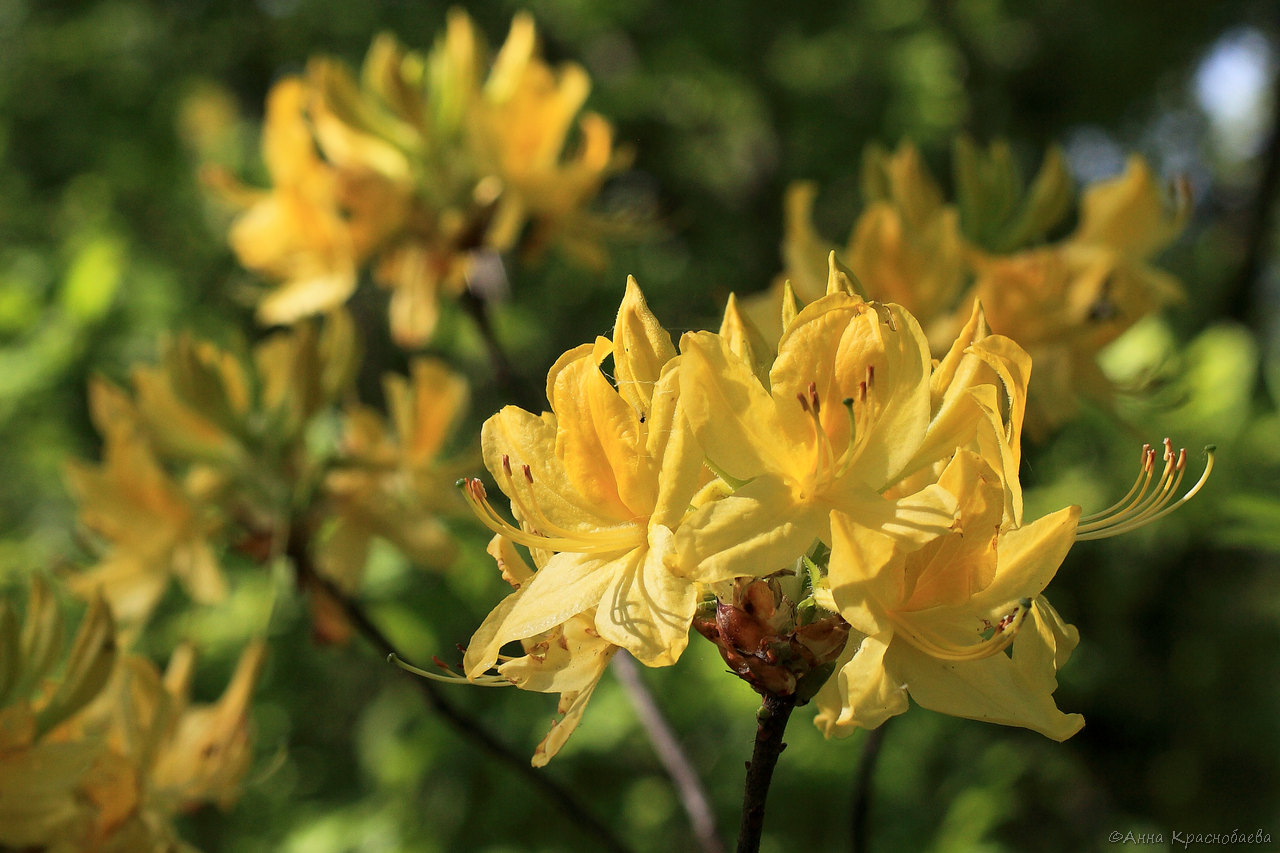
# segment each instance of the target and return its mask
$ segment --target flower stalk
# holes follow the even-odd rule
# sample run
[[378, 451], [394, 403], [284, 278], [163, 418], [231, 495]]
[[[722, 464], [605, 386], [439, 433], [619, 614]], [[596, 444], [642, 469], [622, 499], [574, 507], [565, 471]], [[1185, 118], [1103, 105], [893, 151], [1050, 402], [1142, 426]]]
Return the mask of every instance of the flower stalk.
[[786, 747], [783, 738], [790, 716], [796, 705], [796, 695], [777, 696], [765, 693], [761, 707], [757, 712], [757, 730], [752, 758], [747, 764], [747, 771], [737, 853], [758, 853], [761, 841], [767, 797], [777, 759]]

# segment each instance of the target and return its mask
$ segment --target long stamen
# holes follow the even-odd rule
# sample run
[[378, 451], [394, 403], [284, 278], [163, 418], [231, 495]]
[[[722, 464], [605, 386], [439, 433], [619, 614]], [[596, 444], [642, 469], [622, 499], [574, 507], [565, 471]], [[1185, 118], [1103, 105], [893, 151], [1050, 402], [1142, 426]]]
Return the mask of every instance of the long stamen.
[[828, 469], [835, 476], [836, 463], [835, 456], [830, 440], [821, 421], [821, 401], [817, 391], [815, 382], [810, 382], [807, 389], [807, 395], [797, 394], [803, 410], [809, 415], [813, 431], [814, 457], [810, 478], [815, 487], [827, 481], [826, 473]]
[[[1181, 468], [1178, 462], [1179, 457], [1174, 454], [1170, 440], [1166, 438], [1163, 458], [1165, 463], [1155, 487], [1151, 494], [1144, 497], [1142, 492], [1126, 508], [1108, 517], [1107, 516], [1084, 525], [1084, 532], [1088, 532], [1102, 526], [1112, 525], [1121, 521], [1141, 518], [1149, 512], [1166, 504], [1170, 495], [1174, 492], [1181, 481], [1182, 474], [1185, 469], [1185, 450], [1181, 457]], [[1150, 457], [1154, 468], [1154, 450]]]
[[1205, 450], [1207, 459], [1201, 475], [1194, 485], [1180, 498], [1173, 500], [1185, 474], [1187, 454], [1184, 448], [1174, 455], [1171, 442], [1165, 439], [1165, 466], [1154, 492], [1148, 497], [1145, 493], [1154, 465], [1154, 449], [1146, 452], [1145, 473], [1138, 478], [1144, 482], [1139, 490], [1131, 489], [1129, 495], [1112, 509], [1090, 516], [1088, 522], [1078, 527], [1076, 539], [1080, 541], [1107, 538], [1132, 531], [1161, 519], [1194, 497], [1207, 481], [1212, 471], [1216, 447], [1208, 446]]
[[[570, 531], [550, 523], [543, 513], [537, 512], [535, 521], [549, 524], [546, 530], [529, 531], [508, 522], [489, 503], [482, 483], [477, 479], [464, 479], [458, 481], [458, 486], [463, 490], [465, 499], [481, 522], [491, 530], [527, 547], [562, 552], [585, 553], [604, 553], [632, 548], [644, 541], [645, 531], [633, 525], [587, 533]], [[529, 502], [520, 501], [519, 505], [523, 511], [528, 508]], [[515, 478], [509, 478], [512, 485]]]
[[1105, 517], [1117, 511], [1132, 499], [1138, 493], [1140, 488], [1144, 490], [1149, 482], [1153, 469], [1154, 451], [1149, 444], [1144, 444], [1140, 452], [1139, 466], [1139, 473], [1132, 487], [1126, 495], [1115, 503], [1103, 510], [1081, 517], [1080, 524], [1085, 524]]
[[896, 633], [901, 633], [905, 639], [921, 651], [937, 659], [955, 661], [968, 661], [982, 659], [1004, 651], [1011, 645], [1031, 610], [1033, 603], [1030, 599], [1024, 598], [994, 626], [992, 637], [968, 646], [953, 645], [932, 640], [890, 614]]
[[[858, 415], [855, 409], [853, 398], [845, 398], [842, 402], [849, 421], [850, 435], [844, 451], [836, 462], [834, 476], [835, 480], [843, 477], [847, 472], [855, 455], [854, 451], [859, 440]], [[865, 383], [863, 383], [863, 395], [865, 399]]]
[[500, 675], [480, 675], [471, 680], [465, 676], [445, 667], [445, 674], [431, 672], [409, 664], [401, 659], [395, 653], [391, 653], [386, 660], [391, 663], [406, 671], [418, 676], [434, 681], [455, 684], [468, 684], [487, 687], [508, 687], [513, 686], [512, 682]]

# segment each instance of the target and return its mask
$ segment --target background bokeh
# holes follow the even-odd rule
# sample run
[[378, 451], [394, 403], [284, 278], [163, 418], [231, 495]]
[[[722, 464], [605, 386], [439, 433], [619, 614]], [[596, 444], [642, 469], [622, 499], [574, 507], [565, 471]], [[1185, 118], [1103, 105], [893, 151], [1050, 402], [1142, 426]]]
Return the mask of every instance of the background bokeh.
[[[581, 61], [595, 83], [589, 106], [614, 122], [619, 142], [635, 147], [635, 170], [606, 186], [602, 207], [659, 223], [642, 240], [614, 249], [609, 270], [585, 273], [553, 258], [517, 279], [497, 318], [499, 334], [532, 389], [559, 352], [609, 330], [627, 273], [638, 277], [657, 315], [672, 332], [713, 324], [727, 293], [762, 290], [779, 270], [783, 188], [796, 178], [818, 180], [817, 227], [840, 242], [860, 205], [858, 174], [863, 145], [915, 139], [938, 176], [948, 175], [952, 135], [1008, 139], [1029, 174], [1048, 145], [1058, 142], [1082, 182], [1118, 173], [1129, 150], [1143, 153], [1163, 176], [1188, 175], [1196, 200], [1193, 224], [1160, 261], [1184, 281], [1188, 299], [1136, 328], [1105, 355], [1112, 375], [1149, 378], [1155, 394], [1123, 401], [1119, 418], [1097, 411], [1026, 453], [1030, 510], [1108, 504], [1128, 487], [1137, 445], [1170, 434], [1190, 448], [1218, 444], [1221, 464], [1202, 496], [1167, 521], [1118, 540], [1077, 546], [1050, 590], [1057, 609], [1081, 630], [1082, 644], [1061, 678], [1059, 706], [1085, 714], [1086, 729], [1067, 743], [916, 710], [890, 724], [876, 780], [871, 835], [875, 851], [1075, 851], [1107, 848], [1110, 833], [1280, 832], [1280, 354], [1275, 345], [1280, 299], [1274, 211], [1280, 174], [1277, 109], [1280, 15], [1271, 1], [1106, 3], [1101, 0], [792, 2], [538, 0], [468, 5], [482, 32], [498, 44], [518, 8], [533, 12], [549, 59]], [[271, 82], [324, 52], [358, 63], [374, 34], [388, 29], [411, 47], [428, 48], [442, 28], [447, 5], [424, 1], [353, 4], [337, 0], [0, 2], [0, 570], [6, 580], [84, 560], [62, 471], [67, 459], [98, 453], [84, 398], [90, 374], [122, 380], [133, 362], [153, 358], [166, 331], [188, 328], [220, 341], [254, 338], [250, 275], [237, 267], [224, 241], [229, 214], [196, 180], [200, 163], [219, 162], [258, 184], [266, 182], [257, 149], [263, 101]], [[146, 641], [158, 658], [184, 637], [205, 650], [196, 690], [215, 695], [245, 638], [267, 632], [273, 650], [254, 711], [259, 753], [241, 802], [226, 815], [210, 809], [185, 818], [185, 837], [206, 851], [586, 850], [591, 842], [535, 791], [462, 743], [425, 709], [412, 685], [360, 645], [317, 648], [284, 576], [234, 570], [232, 599], [215, 611], [172, 600]], [[679, 806], [618, 684], [607, 677], [570, 744], [546, 771], [583, 795], [637, 849], [694, 849]], [[464, 641], [503, 591], [478, 530], [458, 525], [464, 555], [446, 574], [416, 571], [387, 549], [362, 592], [371, 612], [411, 656], [423, 661]], [[708, 784], [724, 831], [734, 831], [757, 698], [697, 639], [676, 668], [643, 673]], [[851, 791], [863, 739], [825, 743], [799, 710], [772, 790], [766, 845], [772, 851], [847, 848]], [[552, 717], [553, 697], [457, 687], [452, 698], [522, 751], [532, 751]], [[484, 349], [473, 327], [454, 309], [431, 349], [447, 353], [476, 381], [468, 438], [504, 400], [485, 376]], [[361, 393], [378, 403], [378, 376], [407, 362], [385, 339], [385, 293], [364, 287], [353, 308], [369, 330]]]

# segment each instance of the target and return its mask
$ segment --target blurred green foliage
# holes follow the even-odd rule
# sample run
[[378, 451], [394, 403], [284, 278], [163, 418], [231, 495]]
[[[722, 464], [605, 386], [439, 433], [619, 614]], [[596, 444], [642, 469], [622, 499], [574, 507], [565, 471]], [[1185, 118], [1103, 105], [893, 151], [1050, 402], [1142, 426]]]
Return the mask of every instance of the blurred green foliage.
[[[1124, 150], [1140, 150], [1164, 173], [1189, 172], [1198, 201], [1195, 225], [1163, 260], [1186, 281], [1190, 297], [1166, 317], [1143, 324], [1108, 355], [1108, 369], [1149, 389], [1125, 399], [1120, 421], [1098, 412], [1028, 453], [1029, 513], [1075, 502], [1097, 509], [1125, 490], [1138, 443], [1170, 434], [1190, 448], [1218, 444], [1220, 465], [1204, 494], [1172, 519], [1119, 540], [1076, 547], [1053, 585], [1054, 605], [1081, 629], [1082, 645], [1062, 675], [1059, 706], [1086, 715], [1086, 729], [1068, 743], [915, 710], [891, 725], [876, 781], [872, 835], [876, 851], [1103, 850], [1110, 832], [1280, 832], [1280, 450], [1274, 338], [1280, 270], [1270, 255], [1259, 278], [1237, 282], [1261, 203], [1254, 195], [1268, 140], [1222, 148], [1213, 113], [1196, 100], [1196, 76], [1213, 50], [1244, 32], [1260, 38], [1272, 89], [1280, 59], [1280, 26], [1264, 0], [1119, 4], [1090, 0], [817, 3], [532, 0], [548, 57], [583, 62], [595, 82], [590, 103], [637, 152], [636, 170], [605, 188], [603, 207], [657, 213], [661, 233], [615, 252], [611, 270], [588, 274], [552, 260], [516, 281], [497, 331], [532, 388], [559, 352], [609, 329], [626, 274], [637, 275], [657, 315], [675, 332], [712, 323], [726, 294], [763, 289], [778, 270], [784, 186], [795, 178], [820, 181], [819, 230], [837, 234], [861, 204], [857, 180], [863, 145], [915, 138], [940, 175], [955, 132], [1008, 140], [1028, 176], [1048, 144], [1062, 143], [1078, 176], [1118, 170]], [[0, 2], [0, 464], [0, 569], [8, 576], [80, 559], [72, 508], [61, 483], [64, 461], [97, 453], [84, 402], [88, 374], [123, 380], [132, 362], [152, 359], [164, 332], [191, 327], [216, 340], [255, 335], [245, 290], [253, 284], [225, 249], [226, 214], [196, 181], [202, 158], [258, 179], [257, 124], [270, 82], [321, 52], [357, 62], [380, 29], [425, 48], [442, 28], [446, 6], [435, 2], [350, 4], [336, 0]], [[234, 570], [231, 601], [216, 613], [189, 609], [174, 596], [148, 642], [159, 659], [179, 638], [196, 638], [210, 659], [197, 676], [197, 696], [220, 689], [243, 640], [267, 629], [273, 648], [255, 710], [260, 756], [236, 810], [191, 814], [186, 837], [207, 851], [580, 850], [590, 842], [537, 793], [461, 743], [395, 670], [372, 663], [365, 647], [316, 648], [283, 566], [274, 575]], [[546, 770], [580, 794], [637, 849], [693, 849], [679, 805], [617, 684], [607, 678], [568, 749]], [[425, 574], [384, 553], [363, 593], [371, 611], [411, 656], [425, 660], [463, 643], [504, 589], [477, 531], [459, 525], [464, 557], [446, 575]], [[724, 831], [735, 825], [756, 697], [727, 675], [713, 649], [696, 641], [677, 668], [643, 673], [707, 782]], [[861, 741], [825, 744], [799, 711], [771, 795], [767, 850], [847, 847], [850, 797]], [[457, 688], [455, 701], [523, 752], [541, 739], [553, 710], [548, 696]], [[484, 345], [455, 309], [434, 343], [476, 381], [471, 430], [506, 400], [485, 379]], [[370, 340], [361, 393], [376, 403], [379, 374], [406, 361], [382, 336], [385, 294], [365, 288], [353, 306]], [[500, 41], [518, 4], [503, 0], [468, 9], [492, 42]], [[219, 135], [204, 132], [198, 105], [229, 104]]]

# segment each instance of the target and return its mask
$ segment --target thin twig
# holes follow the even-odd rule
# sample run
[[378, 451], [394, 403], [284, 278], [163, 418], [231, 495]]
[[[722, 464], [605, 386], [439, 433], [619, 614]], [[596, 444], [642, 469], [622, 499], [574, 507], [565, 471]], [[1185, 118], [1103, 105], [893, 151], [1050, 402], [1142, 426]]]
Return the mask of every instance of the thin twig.
[[474, 322], [480, 333], [486, 349], [495, 384], [509, 401], [524, 406], [528, 405], [528, 394], [523, 385], [519, 382], [509, 359], [499, 341], [492, 320], [489, 307], [490, 303], [470, 291], [465, 291], [459, 298], [461, 305]]
[[779, 697], [766, 694], [757, 715], [758, 725], [752, 759], [748, 762], [742, 815], [737, 849], [737, 853], [758, 853], [762, 836], [766, 800], [777, 759], [785, 748], [783, 737], [788, 720], [795, 706], [795, 696]]
[[851, 811], [851, 853], [867, 853], [869, 846], [869, 813], [873, 790], [874, 772], [883, 743], [888, 721], [869, 731], [863, 744], [862, 756], [855, 779]]
[[613, 662], [614, 673], [623, 686], [653, 746], [659, 760], [676, 788], [691, 825], [697, 845], [705, 853], [723, 853], [724, 847], [717, 831], [714, 815], [705, 789], [669, 724], [640, 676], [635, 659], [624, 650], [616, 655]]
[[[440, 716], [461, 735], [528, 782], [605, 849], [622, 853], [629, 853], [629, 848], [601, 821], [597, 818], [569, 791], [543, 772], [533, 768], [531, 764], [446, 700], [436, 685], [427, 679], [414, 678], [410, 681], [415, 684], [429, 707]], [[334, 583], [317, 572], [311, 556], [305, 532], [295, 526], [288, 538], [286, 553], [294, 565], [300, 587], [312, 586], [321, 590], [338, 604], [346, 618], [369, 644], [376, 648], [383, 658], [393, 654], [404, 659], [398, 649], [357, 603], [349, 597]]]

